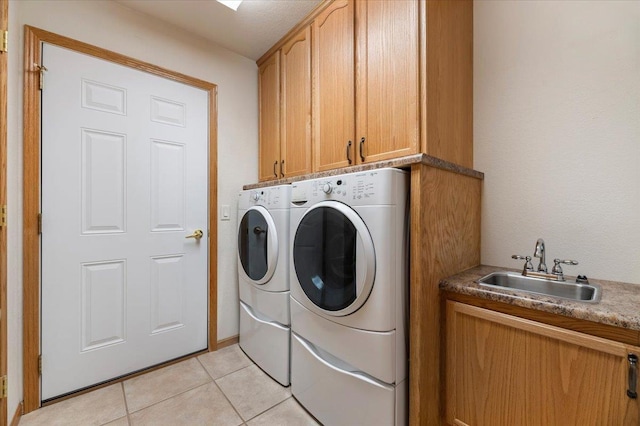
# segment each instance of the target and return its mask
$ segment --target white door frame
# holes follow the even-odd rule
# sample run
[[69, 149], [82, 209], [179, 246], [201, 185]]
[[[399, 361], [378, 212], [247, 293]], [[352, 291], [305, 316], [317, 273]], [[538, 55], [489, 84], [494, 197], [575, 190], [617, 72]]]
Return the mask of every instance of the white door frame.
[[217, 347], [217, 85], [172, 71], [107, 50], [30, 26], [25, 26], [24, 51], [24, 86], [23, 99], [24, 127], [23, 142], [24, 146], [23, 215], [23, 345], [24, 413], [30, 412], [40, 407], [40, 381], [38, 368], [40, 351], [40, 239], [38, 216], [40, 212], [40, 136], [41, 105], [40, 98], [40, 83], [41, 73], [37, 66], [41, 61], [41, 46], [44, 42], [126, 66], [202, 89], [209, 93], [209, 175], [208, 179], [209, 193], [209, 300], [208, 349], [213, 352]]

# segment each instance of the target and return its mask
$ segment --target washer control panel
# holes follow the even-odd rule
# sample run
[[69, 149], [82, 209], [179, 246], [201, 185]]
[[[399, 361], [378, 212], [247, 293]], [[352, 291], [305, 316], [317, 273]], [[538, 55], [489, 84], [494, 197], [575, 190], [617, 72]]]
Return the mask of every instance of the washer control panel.
[[339, 201], [349, 205], [374, 205], [394, 203], [394, 194], [399, 190], [398, 182], [406, 182], [408, 173], [397, 169], [378, 169], [369, 171], [328, 177], [292, 183], [292, 207], [298, 206], [300, 207], [327, 200]]

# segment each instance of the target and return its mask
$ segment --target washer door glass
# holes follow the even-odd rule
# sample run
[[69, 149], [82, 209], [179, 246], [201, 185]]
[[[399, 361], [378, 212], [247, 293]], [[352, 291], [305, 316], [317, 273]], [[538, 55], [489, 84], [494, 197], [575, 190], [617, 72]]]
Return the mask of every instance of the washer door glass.
[[263, 284], [269, 280], [274, 273], [277, 256], [277, 241], [275, 233], [275, 225], [270, 215], [263, 207], [256, 206], [250, 208], [243, 216], [239, 224], [238, 233], [238, 254], [243, 273], [247, 279], [257, 284]]
[[375, 273], [375, 257], [372, 240], [362, 219], [349, 207], [339, 202], [327, 201], [318, 204], [307, 211], [298, 225], [293, 246], [293, 258], [295, 271], [302, 290], [313, 304], [322, 310], [333, 315], [344, 315], [354, 312], [365, 302], [371, 290]]

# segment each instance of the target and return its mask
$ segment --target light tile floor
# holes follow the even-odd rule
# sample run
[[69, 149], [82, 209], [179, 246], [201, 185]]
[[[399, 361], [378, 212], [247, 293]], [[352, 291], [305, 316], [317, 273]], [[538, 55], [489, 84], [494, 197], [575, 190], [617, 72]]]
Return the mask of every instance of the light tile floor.
[[249, 359], [236, 344], [218, 351], [206, 354], [85, 394], [45, 407], [22, 417], [19, 426], [44, 425], [48, 426], [103, 425], [115, 426], [140, 425], [168, 426], [191, 425], [235, 425], [264, 426], [279, 425], [302, 426], [319, 424], [298, 403], [291, 395], [290, 388], [284, 388], [268, 376]]

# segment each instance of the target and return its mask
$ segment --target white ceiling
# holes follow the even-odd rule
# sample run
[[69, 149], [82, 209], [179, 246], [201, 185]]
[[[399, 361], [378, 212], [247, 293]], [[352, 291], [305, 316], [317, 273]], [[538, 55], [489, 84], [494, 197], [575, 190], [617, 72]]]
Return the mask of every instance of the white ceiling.
[[214, 0], [115, 0], [122, 5], [162, 20], [220, 45], [228, 49], [256, 61], [260, 57], [314, 8], [322, 0], [244, 0], [236, 12]]

